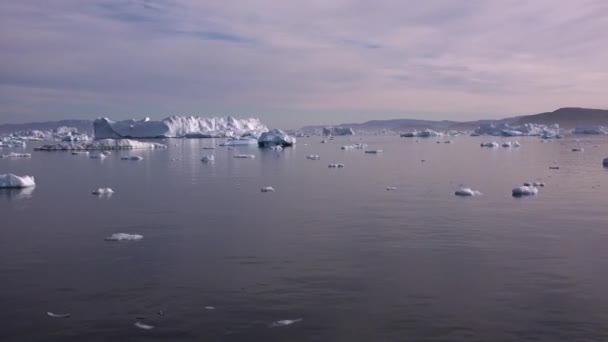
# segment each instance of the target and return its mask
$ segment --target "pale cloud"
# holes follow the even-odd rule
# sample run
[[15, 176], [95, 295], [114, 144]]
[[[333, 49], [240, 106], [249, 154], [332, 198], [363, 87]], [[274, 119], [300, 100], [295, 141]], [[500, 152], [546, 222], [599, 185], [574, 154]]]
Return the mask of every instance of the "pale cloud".
[[608, 98], [602, 88], [608, 81], [605, 65], [608, 55], [608, 4], [602, 0], [483, 0], [373, 1], [351, 0], [329, 1], [256, 1], [135, 0], [95, 1], [57, 0], [50, 2], [24, 0], [0, 3], [0, 122], [43, 120], [69, 117], [90, 118], [101, 115], [119, 118], [148, 115], [159, 118], [171, 114], [223, 114], [258, 116], [272, 125], [292, 127], [316, 122], [333, 123], [393, 117], [463, 119], [532, 113], [568, 106], [608, 107]]

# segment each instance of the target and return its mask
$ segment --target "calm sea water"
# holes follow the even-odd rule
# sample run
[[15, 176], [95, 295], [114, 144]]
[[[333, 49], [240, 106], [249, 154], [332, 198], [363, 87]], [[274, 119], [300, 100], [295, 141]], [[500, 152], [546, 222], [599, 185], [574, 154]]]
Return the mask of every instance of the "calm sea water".
[[[114, 153], [102, 161], [64, 153], [35, 152], [30, 160], [0, 160], [0, 173], [33, 174], [38, 184], [32, 192], [0, 191], [0, 341], [533, 341], [608, 341], [608, 171], [600, 164], [608, 154], [608, 139], [596, 137], [571, 138], [544, 143], [535, 138], [519, 139], [523, 147], [516, 149], [478, 147], [489, 138], [456, 137], [453, 144], [436, 144], [436, 139], [369, 137], [339, 138], [325, 145], [316, 137], [299, 139], [297, 146], [279, 152], [252, 147], [201, 149], [220, 142], [212, 140], [166, 140], [167, 150], [131, 152], [146, 158], [138, 162], [119, 160], [126, 152]], [[547, 184], [535, 198], [512, 198], [510, 189], [526, 181], [542, 180]], [[339, 146], [362, 141], [385, 152], [374, 156], [359, 150], [340, 150]], [[144, 235], [141, 241], [106, 242], [104, 237], [120, 232]], [[453, 193], [462, 183], [484, 193], [476, 198], [457, 198]], [[99, 187], [112, 187], [116, 192], [111, 198], [98, 198], [90, 192]], [[255, 153], [256, 159], [233, 159], [236, 153]], [[200, 163], [202, 155], [215, 154], [215, 164]], [[272, 326], [276, 320], [302, 320], [287, 326]], [[70, 318], [50, 318], [45, 312], [70, 313]], [[151, 331], [134, 327], [136, 321], [155, 326]], [[329, 169], [328, 163], [344, 162], [344, 169]], [[274, 186], [276, 192], [260, 193], [261, 186]], [[305, 159], [308, 154], [321, 155], [319, 162]], [[583, 145], [585, 152], [570, 151]]]

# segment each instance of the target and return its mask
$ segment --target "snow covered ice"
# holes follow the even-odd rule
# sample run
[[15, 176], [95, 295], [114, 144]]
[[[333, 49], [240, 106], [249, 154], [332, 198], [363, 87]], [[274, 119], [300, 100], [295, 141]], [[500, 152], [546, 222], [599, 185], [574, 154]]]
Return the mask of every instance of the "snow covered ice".
[[533, 186], [527, 186], [523, 186], [517, 187], [512, 190], [512, 195], [516, 197], [527, 196], [532, 196], [538, 194], [538, 188], [537, 188]]
[[30, 176], [18, 176], [14, 174], [0, 174], [0, 188], [23, 188], [32, 187], [36, 185], [34, 177]]
[[263, 147], [268, 147], [278, 145], [285, 147], [286, 146], [291, 146], [296, 143], [296, 138], [290, 136], [282, 130], [274, 129], [267, 132], [263, 133], [258, 140], [258, 146]]
[[480, 191], [472, 190], [472, 189], [467, 187], [463, 187], [456, 191], [455, 190], [455, 195], [458, 196], [462, 196], [464, 197], [481, 195], [481, 193]]
[[260, 120], [255, 118], [241, 119], [237, 119], [229, 116], [225, 117], [217, 117], [207, 118], [196, 116], [171, 116], [160, 121], [156, 121], [145, 118], [141, 120], [128, 120], [115, 122], [107, 118], [100, 118], [94, 121], [94, 129], [96, 139], [112, 138], [114, 139], [125, 138], [214, 138], [237, 137], [246, 135], [257, 136], [268, 130], [266, 126], [262, 124]]
[[142, 235], [136, 234], [119, 233], [115, 233], [110, 236], [105, 238], [104, 240], [109, 241], [121, 241], [125, 240], [128, 241], [133, 241], [140, 240], [144, 237]]
[[328, 165], [329, 168], [343, 168], [345, 165], [342, 163], [333, 163]]

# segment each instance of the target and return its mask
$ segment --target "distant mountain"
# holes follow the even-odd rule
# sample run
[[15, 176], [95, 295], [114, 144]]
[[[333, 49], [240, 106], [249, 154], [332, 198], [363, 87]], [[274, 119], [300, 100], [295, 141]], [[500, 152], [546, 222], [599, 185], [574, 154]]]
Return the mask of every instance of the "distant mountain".
[[[335, 126], [350, 127], [357, 131], [380, 131], [385, 130], [398, 132], [402, 131], [428, 129], [444, 131], [451, 130], [471, 130], [475, 129], [484, 123], [507, 123], [515, 125], [527, 123], [544, 124], [548, 125], [557, 123], [563, 128], [570, 129], [579, 126], [608, 126], [608, 110], [579, 108], [562, 108], [552, 112], [512, 117], [494, 120], [462, 121], [464, 122], [450, 121], [416, 120], [410, 119], [373, 120], [361, 123], [333, 125]], [[306, 126], [301, 129], [302, 132], [313, 132], [332, 125], [320, 126]]]
[[29, 130], [37, 130], [44, 131], [53, 130], [63, 126], [68, 127], [72, 127], [77, 128], [79, 132], [84, 132], [90, 135], [93, 133], [93, 121], [89, 120], [63, 120], [57, 121], [38, 122], [18, 124], [0, 124], [0, 135], [8, 134], [14, 132]]

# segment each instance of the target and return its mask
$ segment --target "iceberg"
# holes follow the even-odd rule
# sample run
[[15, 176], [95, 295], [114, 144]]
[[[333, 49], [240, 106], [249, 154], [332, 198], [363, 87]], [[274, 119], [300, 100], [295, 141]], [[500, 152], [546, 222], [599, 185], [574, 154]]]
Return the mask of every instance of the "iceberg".
[[91, 154], [89, 157], [93, 159], [100, 159], [102, 160], [106, 158], [107, 156], [105, 154], [101, 153], [97, 153], [95, 154]]
[[120, 241], [124, 240], [131, 241], [140, 240], [144, 237], [142, 235], [136, 234], [116, 233], [109, 236], [111, 237], [107, 237], [103, 240], [110, 241]]
[[215, 159], [214, 155], [206, 155], [208, 156], [204, 156], [201, 160], [203, 162], [207, 163], [211, 163], [215, 161]]
[[92, 194], [97, 195], [110, 195], [114, 193], [114, 191], [110, 188], [98, 188], [92, 192]]
[[128, 139], [103, 139], [91, 142], [77, 143], [62, 143], [50, 145], [44, 145], [41, 147], [33, 149], [36, 151], [73, 151], [102, 150], [120, 150], [143, 149], [156, 149], [167, 148], [167, 146], [163, 144], [148, 142], [144, 142]]
[[443, 136], [443, 133], [438, 132], [428, 129], [421, 131], [417, 131], [405, 132], [400, 134], [400, 137], [439, 137]]
[[573, 130], [573, 134], [583, 134], [600, 135], [604, 135], [608, 134], [608, 127], [600, 126], [596, 126], [592, 127], [577, 127]]
[[270, 186], [266, 186], [266, 187], [261, 188], [261, 192], [274, 192], [275, 190], [274, 188]]
[[0, 174], [0, 188], [26, 188], [36, 186], [34, 177], [25, 175], [21, 177], [13, 174]]
[[343, 168], [345, 165], [342, 163], [332, 163], [334, 164], [329, 164], [328, 167], [331, 168]]
[[473, 132], [477, 136], [481, 135], [502, 136], [559, 136], [560, 132], [559, 124], [548, 125], [550, 126], [539, 124], [527, 123], [517, 126], [511, 126], [507, 123], [483, 123]]
[[470, 188], [464, 187], [454, 192], [456, 196], [461, 196], [465, 197], [481, 195], [481, 193], [482, 192], [473, 190]]
[[279, 145], [284, 147], [287, 146], [291, 146], [296, 143], [296, 138], [290, 136], [282, 130], [274, 129], [267, 132], [262, 133], [262, 134], [258, 140], [258, 147], [267, 147]]
[[150, 325], [141, 322], [137, 322], [133, 325], [136, 327], [140, 329], [146, 330], [150, 330], [155, 328], [154, 326]]
[[19, 153], [11, 152], [11, 153], [3, 155], [0, 155], [0, 158], [31, 158], [31, 154], [29, 153]]
[[366, 150], [365, 153], [370, 154], [376, 154], [383, 153], [383, 150], [379, 149], [377, 150]]
[[71, 316], [69, 313], [59, 313], [47, 312], [47, 316], [54, 318], [67, 318]]
[[512, 141], [507, 141], [502, 144], [502, 147], [509, 148], [515, 147], [516, 148], [521, 146], [519, 142], [518, 141], [510, 142]]
[[63, 126], [56, 129], [43, 131], [37, 130], [27, 130], [14, 132], [10, 133], [8, 137], [13, 139], [25, 141], [66, 141], [70, 142], [83, 141], [87, 141], [91, 139], [85, 132], [79, 132], [77, 128]]
[[346, 127], [327, 127], [323, 128], [322, 133], [325, 136], [330, 136], [328, 135], [335, 136], [340, 136], [355, 135], [355, 133], [352, 128]]
[[218, 138], [235, 137], [249, 135], [256, 137], [268, 130], [266, 126], [262, 124], [260, 120], [255, 118], [241, 119], [237, 119], [230, 116], [224, 117], [214, 117], [208, 118], [196, 116], [171, 116], [162, 120], [158, 121], [151, 120], [147, 117], [141, 120], [137, 120], [113, 121], [107, 118], [99, 118], [94, 121], [94, 130], [96, 139], [100, 139], [111, 138], [115, 139], [124, 138]]
[[139, 161], [144, 159], [144, 158], [140, 156], [133, 155], [131, 156], [123, 156], [122, 155], [121, 160], [135, 161]]
[[254, 159], [255, 157], [255, 155], [251, 154], [238, 154], [233, 156], [233, 157], [239, 159]]
[[573, 148], [572, 151], [575, 152], [583, 152], [584, 150], [584, 148], [580, 147], [576, 147], [578, 148]]
[[306, 158], [309, 160], [320, 160], [320, 156], [318, 155], [308, 155]]
[[24, 139], [8, 136], [10, 137], [3, 137], [0, 141], [0, 147], [21, 147], [25, 148], [27, 145]]
[[289, 319], [276, 321], [271, 324], [272, 328], [273, 327], [287, 326], [301, 321], [303, 320], [300, 318], [298, 319]]
[[513, 189], [511, 194], [515, 197], [528, 196], [532, 196], [538, 194], [538, 188], [537, 188], [533, 186], [525, 186], [525, 185]]
[[386, 189], [388, 191], [392, 191], [397, 190], [397, 187], [387, 186]]
[[238, 138], [230, 139], [225, 142], [218, 144], [221, 146], [239, 146], [254, 145], [258, 143], [257, 139], [253, 137], [240, 137], [242, 138]]

